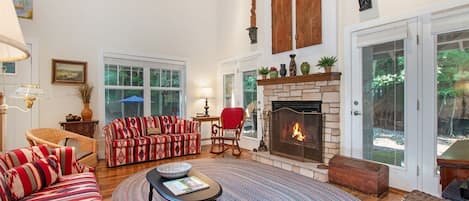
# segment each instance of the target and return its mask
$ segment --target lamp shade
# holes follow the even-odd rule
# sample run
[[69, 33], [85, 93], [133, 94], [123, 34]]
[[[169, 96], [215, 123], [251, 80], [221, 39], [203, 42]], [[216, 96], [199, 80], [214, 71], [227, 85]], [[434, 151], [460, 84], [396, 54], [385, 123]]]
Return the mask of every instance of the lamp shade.
[[11, 62], [25, 59], [29, 57], [29, 53], [27, 48], [25, 44], [23, 36], [13, 4], [13, 0], [0, 0], [0, 62]]
[[213, 95], [213, 89], [209, 87], [203, 87], [205, 88], [200, 88], [199, 94], [200, 98], [211, 98]]

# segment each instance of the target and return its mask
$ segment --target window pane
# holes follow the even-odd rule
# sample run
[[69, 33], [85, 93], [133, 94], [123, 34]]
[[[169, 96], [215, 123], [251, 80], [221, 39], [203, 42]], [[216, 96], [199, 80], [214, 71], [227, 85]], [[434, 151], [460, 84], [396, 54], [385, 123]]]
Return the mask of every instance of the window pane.
[[131, 77], [132, 82], [132, 86], [143, 86], [143, 68], [141, 67], [132, 67], [132, 79]]
[[150, 86], [154, 87], [158, 87], [160, 86], [160, 82], [161, 70], [159, 69], [150, 69]]
[[154, 115], [170, 115], [179, 116], [181, 115], [180, 106], [180, 93], [179, 91], [157, 90], [152, 90], [151, 93], [151, 114]]
[[143, 102], [135, 99], [133, 100], [124, 100], [127, 98], [134, 96], [138, 97], [143, 98], [143, 90], [135, 90], [113, 89], [105, 89], [105, 108], [106, 124], [114, 119], [124, 117], [139, 116], [143, 116], [143, 112], [144, 110], [143, 106]]
[[178, 71], [172, 71], [172, 87], [180, 87], [180, 72]]
[[169, 70], [162, 70], [161, 83], [161, 87], [171, 87], [171, 71]]
[[119, 81], [118, 85], [123, 86], [130, 86], [131, 76], [131, 68], [128, 66], [119, 66]]
[[404, 41], [402, 40], [371, 46], [363, 48], [363, 70], [362, 74], [363, 84], [363, 116], [363, 158], [388, 164], [404, 167], [405, 134], [404, 127], [404, 99], [405, 74]]
[[105, 85], [117, 85], [117, 66], [115, 65], [110, 65], [106, 64], [105, 67]]
[[256, 108], [257, 94], [257, 78], [256, 80], [257, 75], [256, 71], [247, 71], [243, 73], [243, 99], [244, 107], [246, 111], [246, 120], [244, 124], [243, 135], [250, 137], [257, 138], [257, 112]]
[[437, 57], [437, 117], [438, 115], [437, 123], [438, 127], [437, 134], [437, 155], [441, 155], [445, 151], [457, 140], [469, 139], [469, 110], [468, 106], [469, 100], [469, 54], [466, 50], [469, 39], [469, 30], [461, 31], [442, 34], [438, 35], [438, 47], [443, 46], [441, 43], [454, 45], [447, 45], [443, 48], [438, 48]]
[[233, 107], [234, 105], [234, 100], [233, 95], [234, 97], [233, 90], [234, 78], [234, 74], [227, 74], [229, 75], [224, 75], [224, 80], [223, 78], [224, 84], [224, 89], [223, 93], [224, 99], [224, 107]]

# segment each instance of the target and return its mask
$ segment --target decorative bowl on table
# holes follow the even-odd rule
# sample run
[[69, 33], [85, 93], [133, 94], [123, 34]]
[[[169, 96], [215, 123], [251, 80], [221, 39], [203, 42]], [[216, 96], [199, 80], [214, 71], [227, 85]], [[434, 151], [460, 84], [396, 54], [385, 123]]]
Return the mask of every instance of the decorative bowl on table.
[[156, 168], [156, 170], [160, 175], [162, 177], [170, 179], [183, 177], [184, 176], [191, 170], [192, 166], [192, 165], [186, 162], [172, 162], [174, 163], [169, 163], [161, 165]]

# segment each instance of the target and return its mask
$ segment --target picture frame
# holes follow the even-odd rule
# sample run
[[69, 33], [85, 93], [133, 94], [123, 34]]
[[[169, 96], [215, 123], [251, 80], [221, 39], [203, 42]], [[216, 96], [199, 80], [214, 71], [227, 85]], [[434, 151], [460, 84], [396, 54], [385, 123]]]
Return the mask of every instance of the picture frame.
[[87, 80], [87, 62], [79, 61], [62, 60], [58, 59], [52, 59], [52, 83], [55, 84], [85, 84]]
[[21, 18], [33, 20], [33, 0], [12, 0], [14, 4], [15, 9], [18, 17]]
[[360, 12], [366, 10], [371, 9], [372, 7], [372, 0], [359, 0], [359, 10]]

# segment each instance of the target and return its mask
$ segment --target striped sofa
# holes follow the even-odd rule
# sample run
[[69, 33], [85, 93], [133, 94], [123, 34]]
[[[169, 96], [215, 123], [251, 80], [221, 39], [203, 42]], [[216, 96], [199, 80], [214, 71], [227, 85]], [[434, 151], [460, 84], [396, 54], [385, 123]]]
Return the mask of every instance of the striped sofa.
[[73, 147], [55, 148], [49, 148], [44, 145], [38, 145], [25, 148], [21, 148], [0, 154], [0, 200], [5, 201], [25, 200], [32, 201], [71, 200], [102, 200], [93, 167], [85, 167], [78, 163], [75, 157], [75, 151]]
[[199, 122], [181, 119], [175, 116], [148, 116], [144, 117], [131, 117], [119, 118], [112, 121], [103, 128], [105, 137], [105, 150], [107, 165], [109, 167], [113, 167], [128, 164], [161, 159], [200, 153], [201, 149], [201, 137], [199, 132], [198, 123]]

